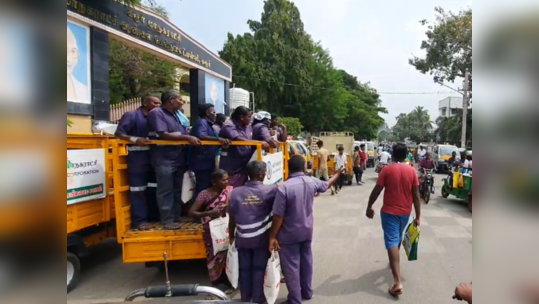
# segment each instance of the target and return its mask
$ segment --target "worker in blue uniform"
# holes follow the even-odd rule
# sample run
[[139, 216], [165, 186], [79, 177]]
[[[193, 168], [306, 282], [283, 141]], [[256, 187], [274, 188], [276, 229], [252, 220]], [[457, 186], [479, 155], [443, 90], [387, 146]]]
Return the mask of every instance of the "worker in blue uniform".
[[131, 223], [132, 229], [145, 230], [151, 229], [150, 221], [158, 221], [159, 217], [156, 200], [156, 190], [155, 173], [150, 161], [149, 145], [150, 143], [148, 122], [147, 118], [150, 111], [155, 108], [160, 106], [160, 99], [154, 96], [149, 96], [143, 99], [141, 107], [134, 111], [128, 112], [123, 115], [115, 135], [119, 139], [128, 141], [132, 144], [127, 146], [128, 154], [127, 158], [128, 166], [128, 176], [130, 188], [131, 214]]

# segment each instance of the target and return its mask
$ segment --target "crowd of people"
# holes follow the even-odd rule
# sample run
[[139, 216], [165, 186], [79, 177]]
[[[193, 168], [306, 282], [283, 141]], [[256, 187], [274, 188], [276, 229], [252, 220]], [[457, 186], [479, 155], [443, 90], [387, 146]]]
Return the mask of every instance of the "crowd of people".
[[[184, 101], [178, 92], [172, 90], [162, 93], [161, 98], [150, 96], [143, 99], [141, 107], [135, 111], [124, 114], [117, 129], [116, 137], [131, 143], [128, 147], [128, 172], [132, 218], [132, 228], [143, 231], [152, 229], [151, 222], [160, 222], [165, 230], [181, 230], [182, 200], [182, 184], [186, 172], [191, 171], [196, 175], [195, 199], [189, 211], [189, 216], [203, 223], [203, 237], [207, 253], [207, 262], [210, 279], [214, 286], [223, 284], [229, 287], [227, 292], [231, 293], [233, 289], [225, 274], [227, 251], [214, 253], [209, 225], [212, 220], [226, 215], [230, 215], [230, 232], [231, 242], [236, 244], [239, 254], [242, 301], [264, 303], [263, 287], [265, 268], [271, 252], [280, 251], [282, 268], [290, 294], [288, 303], [299, 303], [303, 300], [312, 298], [312, 256], [311, 243], [313, 231], [313, 203], [315, 194], [326, 191], [338, 182], [343, 170], [338, 170], [332, 178], [324, 182], [305, 175], [305, 159], [301, 156], [293, 156], [289, 162], [289, 179], [280, 185], [267, 186], [263, 184], [267, 172], [266, 163], [257, 161], [251, 161], [254, 151], [251, 145], [232, 145], [233, 142], [248, 142], [260, 144], [263, 149], [275, 148], [288, 137], [286, 126], [278, 122], [278, 117], [265, 112], [254, 113], [246, 107], [237, 107], [229, 119], [217, 112], [212, 104], [203, 104], [198, 107], [199, 119], [192, 128], [183, 112]], [[189, 145], [152, 145], [152, 140], [189, 142]], [[202, 141], [213, 141], [220, 145], [202, 145]]]
[[[346, 169], [348, 160], [342, 148], [336, 158], [336, 172], [330, 179], [328, 172], [329, 153], [322, 142], [318, 142], [319, 172], [320, 179], [305, 175], [305, 158], [298, 155], [289, 160], [289, 179], [279, 185], [263, 185], [268, 169], [265, 162], [251, 161], [255, 149], [248, 145], [230, 145], [234, 142], [258, 142], [264, 149], [275, 148], [287, 138], [286, 126], [278, 123], [278, 117], [265, 112], [254, 113], [245, 107], [236, 108], [229, 120], [210, 104], [199, 105], [199, 119], [192, 129], [181, 108], [185, 103], [177, 91], [165, 91], [161, 97], [151, 96], [144, 99], [140, 108], [123, 116], [115, 134], [118, 138], [129, 142], [128, 168], [133, 229], [148, 230], [153, 226], [148, 223], [160, 221], [164, 229], [175, 230], [180, 229], [183, 202], [181, 192], [184, 175], [188, 171], [194, 172], [197, 181], [194, 200], [188, 215], [203, 224], [203, 237], [206, 248], [209, 277], [213, 286], [224, 285], [228, 287], [227, 294], [234, 291], [226, 275], [227, 251], [214, 253], [209, 225], [212, 220], [228, 215], [230, 242], [236, 246], [239, 256], [239, 276], [241, 297], [244, 302], [264, 303], [264, 277], [268, 260], [273, 252], [279, 252], [282, 270], [289, 294], [287, 304], [297, 304], [313, 298], [313, 264], [312, 245], [314, 222], [313, 208], [315, 195], [332, 189], [333, 194], [338, 194], [343, 184], [342, 174]], [[395, 161], [380, 176], [370, 198], [366, 216], [372, 219], [376, 215], [373, 207], [379, 195], [385, 190], [382, 218], [386, 247], [395, 281], [388, 292], [397, 297], [404, 291], [400, 275], [400, 249], [404, 229], [408, 222], [414, 205], [416, 214], [414, 224], [421, 225], [421, 207], [419, 203], [418, 178], [412, 167], [401, 165], [409, 155], [406, 145], [397, 145], [390, 151], [383, 151], [381, 160], [389, 163], [390, 157]], [[352, 159], [358, 185], [364, 184], [362, 179], [367, 160], [365, 145], [357, 148]], [[456, 299], [471, 300], [471, 286], [458, 286]], [[150, 140], [181, 141], [190, 145], [152, 145]], [[202, 145], [202, 141], [213, 141], [220, 145]]]
[[[224, 170], [228, 175], [230, 187], [243, 186], [247, 180], [247, 164], [253, 155], [254, 147], [230, 144], [234, 142], [258, 142], [265, 149], [276, 147], [279, 142], [285, 141], [288, 136], [286, 126], [278, 122], [278, 117], [265, 112], [254, 113], [245, 107], [236, 108], [229, 119], [222, 113], [217, 113], [213, 104], [201, 104], [198, 108], [198, 119], [192, 127], [183, 112], [184, 101], [179, 93], [172, 89], [163, 93], [160, 98], [156, 96], [149, 96], [143, 99], [141, 107], [135, 111], [124, 114], [117, 128], [116, 137], [131, 143], [128, 147], [128, 169], [132, 218], [132, 229], [151, 230], [150, 222], [160, 222], [167, 231], [180, 229], [183, 202], [181, 197], [183, 179], [187, 171], [193, 172], [196, 177], [195, 197], [212, 186], [212, 174], [218, 169]], [[188, 142], [190, 145], [151, 145], [151, 140], [176, 141]], [[202, 141], [217, 142], [221, 145], [202, 145]]]

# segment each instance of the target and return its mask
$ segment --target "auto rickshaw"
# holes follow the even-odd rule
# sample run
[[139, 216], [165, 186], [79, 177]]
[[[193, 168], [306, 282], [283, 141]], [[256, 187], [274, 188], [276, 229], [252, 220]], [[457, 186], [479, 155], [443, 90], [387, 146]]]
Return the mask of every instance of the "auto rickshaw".
[[463, 170], [459, 170], [456, 172], [454, 172], [452, 178], [450, 177], [443, 179], [444, 185], [442, 188], [442, 197], [447, 198], [450, 196], [454, 196], [467, 202], [470, 212], [472, 212], [472, 191], [473, 187], [472, 180], [472, 175], [471, 171], [465, 173]]

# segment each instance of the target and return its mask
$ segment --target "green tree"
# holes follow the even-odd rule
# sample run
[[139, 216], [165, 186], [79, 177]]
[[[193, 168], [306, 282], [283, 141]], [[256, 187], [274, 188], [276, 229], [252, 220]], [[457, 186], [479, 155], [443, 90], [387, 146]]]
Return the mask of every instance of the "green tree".
[[419, 142], [430, 141], [433, 137], [433, 123], [430, 116], [425, 108], [421, 107], [418, 107], [411, 112], [407, 114], [403, 113], [396, 117], [397, 123], [394, 128], [394, 134], [403, 142], [406, 138], [415, 142]]
[[414, 66], [417, 70], [425, 74], [428, 73], [439, 77], [443, 80], [453, 81], [458, 77], [464, 77], [466, 68], [472, 73], [472, 10], [468, 9], [458, 13], [446, 12], [443, 8], [435, 7], [436, 15], [436, 22], [430, 22], [426, 20], [421, 21], [421, 25], [428, 25], [428, 29], [426, 33], [427, 39], [422, 42], [421, 49], [427, 52], [424, 58], [415, 57], [409, 60], [409, 63]]
[[[439, 127], [435, 130], [436, 140], [441, 143], [448, 143], [456, 145], [461, 145], [462, 129], [462, 123], [463, 119], [461, 110], [458, 115], [450, 117], [439, 117], [436, 121], [436, 125]], [[467, 141], [471, 141], [473, 133], [473, 115], [472, 111], [469, 113], [467, 127]]]
[[265, 0], [261, 21], [248, 20], [250, 32], [236, 36], [230, 34], [220, 54], [223, 59], [232, 64], [234, 71], [234, 82], [237, 86], [256, 93], [255, 94], [257, 108], [264, 108], [285, 117], [298, 117], [308, 132], [331, 131], [349, 131], [369, 137], [377, 135], [375, 131], [383, 122], [378, 113], [386, 110], [381, 108], [378, 93], [367, 85], [361, 85], [356, 78], [354, 88], [346, 88], [343, 72], [336, 69], [328, 50], [324, 49], [321, 43], [315, 43], [311, 37], [305, 30], [297, 8], [290, 0]]
[[286, 117], [282, 117], [284, 118], [279, 118], [279, 121], [287, 127], [288, 135], [296, 137], [302, 133], [304, 127], [303, 126], [298, 118]]
[[[110, 47], [110, 68], [109, 72], [111, 96], [111, 103], [115, 104], [131, 98], [137, 97], [171, 88], [178, 82], [177, 77], [177, 65], [154, 55], [124, 44], [116, 40], [111, 40]], [[165, 17], [169, 15], [166, 9], [154, 2], [149, 3], [145, 2], [149, 4], [148, 8]]]

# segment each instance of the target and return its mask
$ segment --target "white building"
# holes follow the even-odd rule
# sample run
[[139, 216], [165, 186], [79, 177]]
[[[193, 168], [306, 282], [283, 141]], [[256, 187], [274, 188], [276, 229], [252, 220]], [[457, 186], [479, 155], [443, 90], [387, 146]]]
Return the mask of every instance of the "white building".
[[463, 109], [463, 97], [449, 97], [445, 99], [444, 99], [439, 102], [439, 117], [447, 117], [447, 118], [455, 116]]

